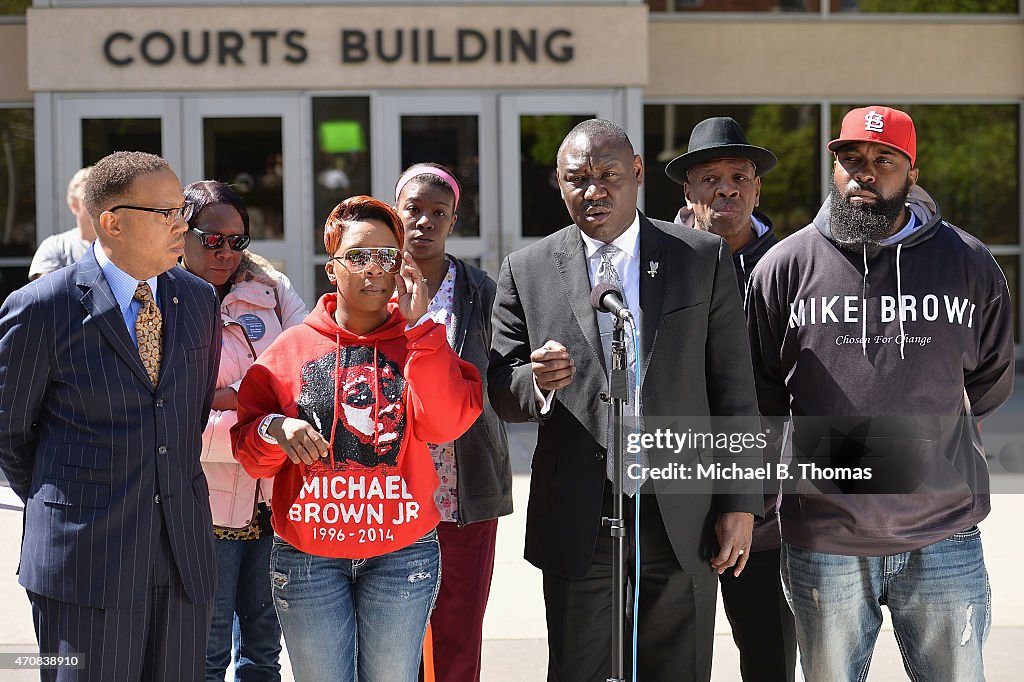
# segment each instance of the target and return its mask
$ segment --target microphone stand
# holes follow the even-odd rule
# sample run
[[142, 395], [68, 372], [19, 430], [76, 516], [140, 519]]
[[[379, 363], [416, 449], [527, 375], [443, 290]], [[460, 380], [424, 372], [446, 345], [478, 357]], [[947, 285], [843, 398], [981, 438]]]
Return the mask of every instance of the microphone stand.
[[611, 668], [607, 682], [625, 682], [624, 643], [625, 618], [626, 532], [625, 528], [622, 457], [625, 451], [623, 447], [623, 420], [624, 404], [628, 399], [628, 374], [626, 353], [624, 321], [615, 314], [611, 348], [611, 366], [608, 372], [608, 382], [613, 424], [612, 438], [608, 446], [608, 455], [615, 464], [613, 476], [613, 512], [611, 517], [604, 517], [601, 522], [608, 527], [612, 541], [612, 613]]

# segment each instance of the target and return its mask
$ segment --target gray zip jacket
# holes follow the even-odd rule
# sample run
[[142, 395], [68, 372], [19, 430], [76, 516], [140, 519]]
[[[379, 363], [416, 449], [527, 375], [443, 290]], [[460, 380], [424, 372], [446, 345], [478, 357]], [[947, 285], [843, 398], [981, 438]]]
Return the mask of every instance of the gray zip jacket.
[[463, 436], [454, 441], [457, 472], [458, 519], [460, 525], [497, 518], [512, 513], [512, 479], [507, 437], [504, 426], [487, 399], [487, 374], [491, 341], [491, 311], [497, 285], [484, 271], [449, 255], [449, 259], [456, 264], [456, 276], [453, 303], [456, 332], [455, 353], [478, 368], [483, 379], [484, 409], [482, 414]]

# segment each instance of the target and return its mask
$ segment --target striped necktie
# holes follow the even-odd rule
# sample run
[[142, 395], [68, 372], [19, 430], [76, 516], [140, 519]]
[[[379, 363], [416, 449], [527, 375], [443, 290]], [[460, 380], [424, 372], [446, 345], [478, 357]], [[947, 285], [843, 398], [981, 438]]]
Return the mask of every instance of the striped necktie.
[[[638, 429], [643, 432], [643, 423], [642, 414], [638, 424], [635, 412], [635, 381], [637, 366], [634, 343], [627, 327], [626, 343], [628, 376], [628, 404], [624, 405], [623, 424], [623, 433], [627, 436]], [[596, 274], [597, 284], [606, 284], [614, 286], [621, 293], [625, 303], [625, 290], [611, 257], [620, 250], [614, 244], [604, 244], [597, 252], [601, 260]], [[597, 313], [606, 368], [611, 366], [611, 344], [614, 322], [611, 313]], [[625, 456], [622, 463], [623, 479], [623, 490], [628, 496], [633, 496], [646, 477], [635, 479], [629, 476], [629, 467], [636, 462], [635, 456]], [[615, 463], [610, 455], [606, 460], [606, 473], [609, 480], [614, 482]], [[639, 454], [640, 467], [649, 467], [649, 456], [644, 449]], [[610, 422], [608, 435], [609, 451], [613, 433], [613, 423]]]

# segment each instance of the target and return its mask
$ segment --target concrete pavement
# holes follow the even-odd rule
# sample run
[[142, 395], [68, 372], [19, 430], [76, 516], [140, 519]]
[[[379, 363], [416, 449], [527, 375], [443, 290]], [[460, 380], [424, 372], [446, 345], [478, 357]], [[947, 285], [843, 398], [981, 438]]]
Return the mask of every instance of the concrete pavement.
[[[485, 619], [483, 677], [484, 682], [539, 682], [545, 679], [546, 647], [540, 572], [522, 560], [529, 466], [535, 434], [532, 426], [516, 425], [510, 428], [514, 454], [514, 492], [516, 512], [499, 523], [496, 563], [490, 605]], [[993, 489], [1011, 491], [993, 495], [993, 514], [981, 525], [992, 589], [993, 626], [986, 649], [987, 679], [991, 682], [1015, 682], [1024, 678], [1024, 582], [1020, 568], [1024, 559], [1021, 526], [1024, 515], [1024, 473], [1007, 472], [997, 457], [993, 462]], [[0, 509], [0, 603], [4, 612], [0, 619], [0, 652], [32, 652], [35, 643], [29, 604], [15, 577], [21, 533], [21, 513]], [[990, 449], [1003, 450], [1004, 460], [1015, 468], [1012, 450], [1024, 443], [1024, 394], [1015, 397], [996, 421], [986, 422], [986, 442]], [[880, 634], [868, 682], [887, 682], [907, 679], [891, 629], [887, 622]], [[738, 659], [719, 600], [719, 612], [716, 624], [713, 678], [714, 682], [739, 682]], [[0, 670], [0, 682], [26, 682], [39, 679], [36, 672]], [[282, 661], [285, 681], [293, 680], [286, 656]]]

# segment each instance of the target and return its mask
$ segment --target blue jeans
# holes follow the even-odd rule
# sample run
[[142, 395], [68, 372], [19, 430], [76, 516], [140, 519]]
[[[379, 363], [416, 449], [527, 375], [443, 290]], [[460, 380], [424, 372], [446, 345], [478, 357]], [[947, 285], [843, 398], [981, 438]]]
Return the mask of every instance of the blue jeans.
[[215, 544], [218, 578], [206, 655], [206, 682], [224, 682], [226, 668], [232, 663], [232, 648], [234, 648], [235, 679], [241, 682], [280, 682], [281, 631], [274, 608], [270, 584], [270, 556], [274, 533], [265, 531], [258, 540], [234, 540], [216, 539]]
[[321, 557], [302, 552], [278, 537], [274, 538], [271, 562], [273, 594], [296, 682], [416, 682], [427, 623], [436, 599], [440, 575], [440, 554], [436, 531], [432, 531], [409, 546], [375, 558], [363, 559], [341, 559]]
[[808, 682], [862, 682], [867, 676], [873, 650], [882, 621], [881, 605], [888, 605], [907, 675], [914, 681], [974, 682], [984, 680], [982, 650], [991, 624], [991, 595], [979, 530], [973, 527], [918, 550], [886, 557], [859, 557], [818, 553], [783, 543], [781, 566], [782, 580], [787, 599], [794, 614], [803, 675]]

